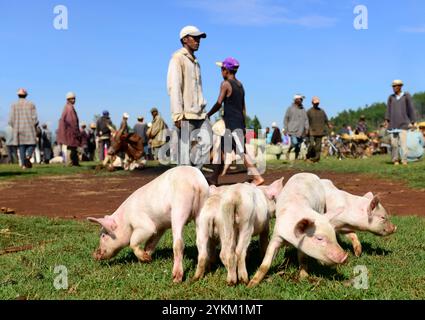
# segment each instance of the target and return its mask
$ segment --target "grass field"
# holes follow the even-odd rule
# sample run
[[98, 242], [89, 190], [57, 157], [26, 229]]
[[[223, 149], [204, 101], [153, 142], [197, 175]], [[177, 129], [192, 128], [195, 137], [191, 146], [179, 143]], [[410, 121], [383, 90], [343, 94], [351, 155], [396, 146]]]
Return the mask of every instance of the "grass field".
[[[55, 219], [14, 217], [0, 216], [0, 248], [12, 247], [31, 244], [36, 245], [44, 241], [51, 241], [24, 252], [7, 254], [0, 256], [0, 299], [13, 299], [20, 297], [33, 299], [231, 299], [424, 299], [425, 292], [425, 220], [417, 217], [393, 218], [400, 230], [394, 236], [387, 238], [380, 238], [367, 234], [360, 235], [364, 248], [364, 254], [359, 259], [350, 254], [349, 263], [335, 270], [319, 266], [312, 260], [311, 267], [312, 279], [300, 282], [297, 279], [297, 269], [294, 249], [280, 251], [265, 281], [258, 288], [248, 289], [242, 285], [228, 287], [225, 282], [226, 272], [221, 263], [199, 283], [191, 283], [190, 279], [195, 273], [197, 252], [195, 244], [195, 232], [193, 223], [189, 225], [185, 231], [186, 246], [184, 263], [186, 279], [183, 284], [177, 285], [172, 284], [172, 243], [170, 231], [163, 238], [151, 264], [140, 264], [129, 249], [125, 249], [114, 259], [109, 262], [95, 262], [90, 255], [97, 245], [99, 228], [88, 223]], [[354, 267], [361, 264], [367, 267], [369, 275], [369, 289], [357, 289], [346, 282], [354, 277]], [[66, 266], [68, 274], [68, 290], [55, 290], [54, 283], [56, 277], [55, 266]], [[251, 245], [248, 267], [251, 277], [259, 265], [258, 244], [255, 240]], [[348, 243], [343, 242], [344, 248], [349, 249]]]
[[339, 160], [335, 158], [327, 158], [315, 164], [309, 164], [303, 161], [290, 162], [286, 161], [272, 161], [268, 163], [268, 168], [291, 168], [309, 171], [328, 171], [344, 173], [348, 173], [371, 174], [381, 178], [401, 180], [406, 182], [410, 187], [415, 188], [425, 189], [425, 162], [424, 160], [417, 162], [411, 163], [407, 166], [394, 166], [391, 162], [390, 156], [384, 156], [375, 156], [368, 159], [349, 159]]
[[[243, 299], [425, 299], [425, 219], [417, 217], [392, 217], [398, 227], [397, 234], [387, 238], [381, 238], [368, 234], [359, 234], [365, 253], [359, 258], [354, 257], [348, 244], [342, 239], [343, 248], [350, 251], [349, 263], [334, 270], [319, 266], [313, 260], [310, 265], [311, 279], [299, 282], [297, 278], [296, 252], [292, 249], [280, 250], [266, 279], [257, 288], [249, 289], [242, 285], [231, 287], [226, 286], [226, 270], [220, 262], [202, 281], [195, 283], [190, 281], [195, 272], [197, 255], [194, 223], [185, 228], [185, 281], [179, 285], [172, 284], [171, 270], [173, 261], [171, 232], [167, 232], [161, 241], [151, 264], [140, 264], [129, 248], [125, 249], [114, 259], [108, 262], [95, 262], [90, 255], [97, 248], [99, 228], [85, 221], [70, 221], [58, 219], [0, 216], [0, 299], [14, 299], [20, 297], [33, 299]], [[388, 162], [388, 157], [376, 157], [371, 159], [342, 161], [327, 159], [317, 165], [309, 165], [303, 162], [288, 164], [277, 162], [270, 163], [269, 168], [291, 168], [309, 171], [329, 171], [373, 174], [380, 177], [407, 181], [413, 188], [425, 188], [425, 162], [412, 164], [407, 167], [393, 167]], [[83, 173], [97, 174], [94, 169], [95, 164], [89, 163], [80, 168], [73, 168], [37, 166], [31, 173], [20, 175], [19, 179], [49, 175], [57, 175]], [[355, 277], [354, 270], [356, 266], [366, 266], [369, 277], [369, 289], [356, 289], [349, 281]], [[66, 266], [68, 273], [68, 289], [58, 291], [54, 286], [56, 266]], [[261, 262], [258, 252], [258, 244], [255, 238], [250, 247], [250, 256], [248, 260], [248, 270], [251, 278]], [[0, 166], [0, 179], [17, 178], [12, 172], [21, 172], [19, 168], [10, 166]], [[33, 244], [33, 249], [16, 253], [2, 254], [2, 249]], [[103, 174], [129, 174], [123, 171]]]

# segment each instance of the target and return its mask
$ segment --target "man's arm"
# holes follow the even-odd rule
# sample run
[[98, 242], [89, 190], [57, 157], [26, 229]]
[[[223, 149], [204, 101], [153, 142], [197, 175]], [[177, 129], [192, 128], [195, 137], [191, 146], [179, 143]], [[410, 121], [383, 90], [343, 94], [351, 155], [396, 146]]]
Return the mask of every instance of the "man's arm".
[[208, 119], [209, 118], [213, 115], [218, 111], [219, 111], [222, 106], [223, 102], [227, 95], [229, 91], [230, 85], [228, 81], [225, 81], [221, 84], [220, 93], [217, 101], [213, 107], [207, 115]]
[[183, 94], [182, 90], [183, 84], [183, 72], [181, 64], [178, 57], [174, 56], [171, 60], [169, 65], [167, 79], [167, 85], [168, 93], [170, 97], [170, 101], [171, 109], [172, 119], [175, 123], [179, 122], [183, 119], [184, 115], [183, 102]]
[[290, 115], [290, 107], [286, 112], [284, 119], [284, 128], [287, 133], [288, 127], [288, 126]]
[[304, 119], [305, 117], [304, 121], [305, 133], [306, 134], [308, 135], [309, 131], [309, 119], [307, 115], [307, 112], [304, 111]]
[[412, 124], [416, 122], [416, 113], [413, 104], [412, 98], [410, 94], [406, 94], [407, 104], [407, 114], [409, 118], [409, 119]]
[[34, 125], [35, 126], [39, 125], [38, 124], [38, 119], [35, 105], [33, 103], [31, 106], [31, 114]]

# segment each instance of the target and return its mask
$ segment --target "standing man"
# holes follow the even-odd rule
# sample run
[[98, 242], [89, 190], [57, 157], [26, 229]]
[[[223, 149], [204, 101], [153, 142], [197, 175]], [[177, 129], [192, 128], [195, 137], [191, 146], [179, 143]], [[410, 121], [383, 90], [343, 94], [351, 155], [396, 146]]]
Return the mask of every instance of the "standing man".
[[106, 110], [102, 112], [102, 116], [97, 120], [96, 129], [97, 135], [99, 139], [99, 159], [102, 163], [103, 162], [105, 158], [105, 154], [109, 148], [111, 144], [111, 128], [113, 128], [113, 125], [111, 120], [109, 116], [109, 112]]
[[81, 125], [81, 131], [80, 129], [81, 137], [81, 141], [82, 157], [82, 161], [89, 161], [89, 153], [88, 146], [89, 134], [87, 130], [87, 126], [86, 123], [83, 122]]
[[48, 164], [52, 158], [53, 153], [52, 148], [52, 134], [50, 130], [48, 129], [47, 124], [43, 124], [42, 126], [41, 141], [41, 148], [43, 151], [44, 164]]
[[324, 110], [320, 108], [320, 99], [317, 97], [313, 97], [312, 102], [313, 106], [307, 113], [309, 124], [309, 149], [307, 155], [308, 160], [314, 163], [320, 161], [321, 152], [322, 146], [322, 140], [326, 133], [326, 127], [329, 128], [328, 118]]
[[19, 146], [18, 147], [22, 169], [32, 168], [32, 164], [30, 160], [34, 152], [36, 145], [36, 127], [38, 123], [36, 108], [34, 104], [26, 99], [28, 94], [26, 90], [21, 88], [17, 93], [19, 100], [12, 105], [10, 115], [9, 124], [12, 128], [13, 132], [13, 145]]
[[[168, 92], [170, 100], [172, 119], [175, 125], [179, 142], [178, 153], [178, 163], [182, 165], [188, 165], [191, 163], [201, 169], [204, 164], [209, 162], [210, 151], [212, 144], [212, 131], [211, 126], [208, 120], [206, 122], [206, 101], [203, 95], [201, 73], [199, 62], [194, 54], [199, 48], [201, 39], [208, 37], [205, 33], [200, 31], [197, 27], [191, 26], [185, 26], [180, 33], [180, 40], [183, 48], [174, 53], [169, 64], [167, 83]], [[190, 159], [191, 149], [192, 146], [196, 146], [194, 159]], [[197, 136], [192, 131], [199, 129]]]
[[412, 99], [410, 94], [402, 90], [404, 83], [400, 80], [396, 80], [392, 83], [394, 94], [390, 95], [387, 104], [387, 109], [385, 119], [388, 124], [389, 131], [393, 131], [391, 135], [392, 159], [394, 165], [400, 165], [400, 158], [403, 165], [408, 165], [407, 158], [408, 151], [407, 142], [407, 130], [412, 127], [416, 120], [416, 117]]
[[146, 123], [144, 122], [144, 118], [145, 117], [141, 116], [136, 120], [139, 121], [135, 124], [134, 128], [134, 132], [143, 139], [144, 152], [146, 156], [147, 158], [148, 156], [148, 142], [147, 133], [148, 127]]
[[57, 138], [58, 143], [66, 146], [67, 154], [66, 158], [68, 166], [79, 166], [78, 149], [81, 144], [81, 136], [79, 124], [79, 120], [74, 106], [76, 101], [76, 96], [74, 92], [69, 92], [66, 96], [67, 101], [65, 106], [61, 117], [59, 121], [58, 135]]
[[151, 128], [147, 132], [148, 138], [150, 139], [150, 143], [153, 150], [154, 158], [157, 161], [159, 157], [159, 150], [166, 142], [167, 133], [166, 131], [167, 127], [161, 116], [160, 116], [157, 108], [151, 108], [151, 112], [153, 119]]
[[284, 120], [284, 126], [290, 138], [291, 144], [287, 154], [288, 161], [292, 149], [295, 149], [295, 161], [298, 157], [300, 152], [303, 139], [306, 135], [309, 129], [309, 124], [307, 114], [303, 106], [303, 100], [306, 98], [303, 96], [298, 94], [294, 96], [294, 102], [291, 107], [289, 107], [286, 113]]

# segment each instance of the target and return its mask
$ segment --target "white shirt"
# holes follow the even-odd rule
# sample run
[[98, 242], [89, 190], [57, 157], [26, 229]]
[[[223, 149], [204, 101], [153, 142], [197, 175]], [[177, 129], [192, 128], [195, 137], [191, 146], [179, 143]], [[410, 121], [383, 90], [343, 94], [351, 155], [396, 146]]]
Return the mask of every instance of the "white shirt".
[[395, 95], [397, 100], [399, 100], [406, 94], [403, 92], [401, 92], [400, 95], [395, 94], [397, 95]]

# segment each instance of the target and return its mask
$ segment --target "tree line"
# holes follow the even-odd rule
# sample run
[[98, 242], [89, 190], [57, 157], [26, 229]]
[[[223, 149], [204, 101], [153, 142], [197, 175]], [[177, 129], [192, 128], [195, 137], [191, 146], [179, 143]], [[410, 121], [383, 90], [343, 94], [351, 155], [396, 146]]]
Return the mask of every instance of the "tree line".
[[[341, 112], [336, 116], [330, 119], [336, 130], [340, 130], [344, 124], [350, 126], [354, 129], [360, 118], [363, 115], [365, 115], [369, 130], [374, 130], [379, 129], [380, 124], [384, 121], [385, 114], [387, 106], [386, 107], [386, 102], [377, 102], [370, 105], [366, 105], [365, 107], [355, 110], [351, 109], [345, 110]], [[416, 111], [418, 121], [425, 119], [425, 92], [418, 92], [420, 93], [415, 93], [412, 97]]]

